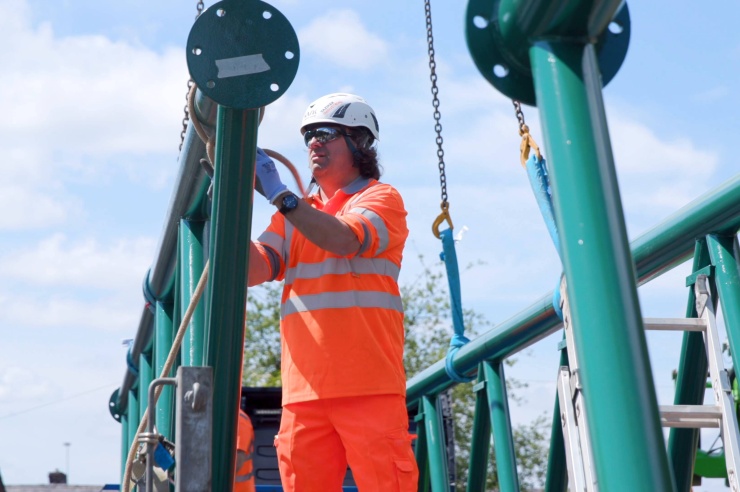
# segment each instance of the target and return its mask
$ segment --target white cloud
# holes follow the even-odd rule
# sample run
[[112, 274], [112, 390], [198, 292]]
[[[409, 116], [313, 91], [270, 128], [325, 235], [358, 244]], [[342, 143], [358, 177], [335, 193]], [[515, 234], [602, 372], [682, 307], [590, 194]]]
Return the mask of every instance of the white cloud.
[[17, 230], [64, 224], [73, 216], [79, 219], [81, 207], [78, 200], [69, 196], [68, 185], [78, 179], [101, 180], [119, 170], [136, 183], [138, 175], [147, 176], [150, 187], [162, 182], [161, 174], [174, 175], [175, 167], [152, 167], [151, 160], [143, 161], [138, 156], [153, 154], [176, 156], [187, 76], [184, 58], [180, 49], [166, 48], [159, 54], [140, 46], [110, 40], [98, 35], [57, 36], [50, 24], [31, 25], [29, 8], [24, 1], [5, 1], [0, 26], [0, 41], [13, 48], [4, 50], [0, 56], [3, 69], [0, 73], [0, 106], [5, 109], [0, 124], [0, 137], [6, 157], [0, 164], [0, 169], [6, 178], [0, 185], [0, 206], [15, 213], [0, 220], [0, 230]]
[[668, 140], [662, 138], [651, 128], [616, 111], [615, 116], [610, 119], [610, 131], [622, 199], [630, 230], [634, 233], [640, 233], [676, 211], [704, 192], [717, 167], [719, 158], [716, 152], [703, 149], [687, 137]]
[[388, 45], [381, 37], [367, 30], [358, 13], [348, 9], [341, 9], [316, 18], [309, 25], [298, 32], [298, 36], [302, 49], [315, 54], [322, 59], [350, 69], [369, 70], [385, 62], [388, 55]]
[[141, 284], [143, 274], [151, 264], [154, 253], [154, 241], [150, 238], [120, 239], [110, 245], [101, 245], [97, 240], [90, 238], [71, 242], [64, 234], [55, 234], [43, 240], [33, 249], [25, 249], [12, 252], [0, 258], [0, 276], [32, 285], [43, 286], [72, 286], [124, 291]]
[[75, 298], [62, 294], [56, 294], [50, 297], [19, 294], [12, 295], [0, 293], [0, 325], [7, 327], [71, 328], [75, 330], [86, 329], [131, 333], [137, 326], [144, 303], [143, 295], [131, 291], [128, 295], [89, 300]]
[[16, 230], [37, 228], [64, 223], [69, 217], [72, 211], [79, 208], [79, 204], [75, 201], [67, 198], [55, 198], [44, 192], [32, 189], [16, 188], [6, 189], [0, 185], [0, 210], [14, 210], [21, 213], [0, 214], [0, 230]]
[[40, 139], [55, 149], [90, 154], [105, 155], [117, 152], [167, 151], [172, 147], [168, 142], [169, 131], [177, 132], [178, 126], [176, 115], [182, 110], [187, 74], [182, 53], [174, 49], [167, 49], [160, 55], [144, 48], [94, 35], [56, 37], [51, 26], [46, 24], [33, 28], [26, 16], [11, 18], [0, 29], [9, 28], [2, 36], [13, 40], [14, 50], [5, 50], [2, 60], [5, 68], [0, 75], [5, 90], [0, 95], [0, 103], [7, 109], [0, 128], [14, 145], [38, 143]]

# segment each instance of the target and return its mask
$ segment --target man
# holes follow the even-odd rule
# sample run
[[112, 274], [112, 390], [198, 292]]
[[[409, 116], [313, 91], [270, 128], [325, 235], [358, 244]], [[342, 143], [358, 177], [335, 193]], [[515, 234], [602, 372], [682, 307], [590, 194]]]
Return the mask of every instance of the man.
[[256, 171], [262, 192], [278, 210], [266, 231], [250, 247], [249, 286], [272, 280], [285, 280], [281, 309], [283, 412], [276, 445], [282, 484], [286, 492], [340, 492], [348, 463], [360, 492], [411, 492], [417, 489], [418, 472], [411, 445], [405, 401], [405, 375], [403, 365], [404, 332], [402, 303], [397, 282], [407, 232], [405, 208], [400, 195], [392, 186], [378, 182], [380, 171], [374, 142], [379, 139], [377, 116], [361, 97], [337, 92], [314, 101], [305, 112], [300, 130], [308, 149], [309, 168], [320, 191], [304, 200], [296, 197], [281, 182], [273, 162], [258, 148]]
[[249, 417], [243, 410], [239, 409], [236, 454], [236, 469], [233, 492], [255, 492], [256, 488], [255, 480], [254, 461], [255, 439], [253, 426]]

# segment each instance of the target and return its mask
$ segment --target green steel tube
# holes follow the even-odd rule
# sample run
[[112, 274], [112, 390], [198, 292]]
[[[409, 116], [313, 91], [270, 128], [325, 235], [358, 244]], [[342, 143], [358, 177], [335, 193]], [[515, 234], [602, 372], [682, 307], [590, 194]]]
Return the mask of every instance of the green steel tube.
[[694, 251], [696, 238], [712, 233], [726, 235], [736, 235], [740, 227], [740, 189], [740, 173], [715, 189], [706, 193], [672, 215], [655, 227], [632, 242], [631, 246], [640, 281], [644, 283], [691, 258]]
[[123, 484], [123, 477], [124, 473], [130, 446], [128, 431], [128, 415], [121, 415], [121, 459], [120, 478], [119, 483]]
[[[674, 397], [674, 405], [697, 405], [703, 403], [705, 393], [708, 364], [703, 334], [699, 332], [684, 332], [677, 373], [676, 386]], [[694, 462], [699, 440], [699, 429], [689, 429], [671, 428], [669, 432], [667, 451], [677, 489], [680, 492], [689, 492], [692, 486], [693, 478]], [[709, 265], [710, 259], [705, 240], [696, 241], [692, 272], [696, 272]], [[686, 317], [697, 317], [694, 288], [689, 288], [688, 293], [688, 299], [686, 311]]]
[[138, 383], [140, 388], [147, 388], [147, 390], [140, 392], [139, 403], [139, 415], [145, 415], [148, 404], [148, 389], [151, 382], [154, 378], [154, 373], [151, 361], [151, 356], [145, 353], [141, 353], [139, 360], [139, 370]]
[[706, 239], [711, 260], [714, 267], [715, 283], [720, 301], [734, 368], [740, 368], [740, 272], [739, 268], [740, 248], [736, 235], [728, 236], [708, 235]]
[[414, 451], [419, 473], [418, 487], [417, 488], [418, 492], [428, 492], [431, 486], [429, 472], [429, 461], [427, 457], [428, 450], [427, 439], [427, 434], [425, 430], [424, 419], [424, 405], [423, 401], [419, 401], [417, 408], [417, 412], [415, 417], [417, 438], [415, 442]]
[[478, 374], [478, 383], [472, 388], [476, 393], [476, 400], [473, 424], [472, 430], [467, 492], [485, 492], [490, 448], [491, 430], [490, 416], [488, 407], [487, 386], [483, 369], [479, 365]]
[[[172, 367], [168, 374], [162, 374], [166, 362], [173, 344], [174, 334], [172, 314], [173, 308], [172, 304], [157, 301], [156, 305], [154, 343], [153, 349], [154, 357], [155, 379], [161, 377], [174, 377], [176, 370], [176, 364]], [[169, 440], [174, 440], [174, 396], [173, 387], [169, 385], [164, 385], [156, 402], [156, 429]], [[143, 394], [148, 391], [148, 386], [141, 388], [139, 393]]]
[[447, 460], [445, 455], [446, 443], [440, 414], [437, 410], [437, 397], [424, 396], [422, 400], [423, 409], [429, 472], [431, 480], [431, 492], [449, 492], [450, 487]]
[[[506, 23], [500, 20], [501, 30], [504, 31], [503, 25], [516, 24], [516, 29], [511, 29], [516, 36], [520, 37], [524, 35], [530, 38], [546, 35], [559, 37], [566, 36], [596, 37], [601, 33], [613, 17], [623, 0], [572, 0], [568, 2], [558, 3], [551, 0], [501, 0], [499, 8], [499, 19], [514, 19]], [[514, 36], [509, 42], [513, 45], [518, 39]], [[504, 36], [510, 34], [502, 32]]]
[[494, 362], [486, 361], [482, 363], [487, 384], [486, 389], [494, 439], [494, 449], [500, 492], [519, 492], [519, 484], [513, 438], [503, 364], [502, 362]]
[[129, 391], [128, 402], [127, 419], [128, 423], [127, 428], [127, 440], [128, 445], [125, 450], [123, 457], [125, 468], [125, 462], [127, 458], [130, 447], [137, 441], [137, 437], [136, 432], [140, 423], [139, 400], [139, 395], [142, 391], [146, 392], [146, 389], [142, 390], [140, 385], [137, 386]]
[[[180, 301], [180, 312], [182, 318], [188, 309], [196, 287], [202, 274], [204, 266], [203, 238], [205, 222], [200, 220], [188, 220], [184, 219], [180, 221], [179, 236], [179, 259]], [[183, 366], [203, 366], [204, 329], [205, 313], [204, 303], [200, 302], [193, 312], [187, 333], [183, 339], [181, 350], [182, 362]]]
[[[716, 188], [704, 194], [631, 243], [639, 283], [643, 284], [688, 260], [694, 251], [695, 238], [714, 232], [726, 234], [736, 233], [740, 227], [740, 174]], [[460, 373], [468, 373], [484, 360], [498, 360], [511, 356], [559, 329], [561, 324], [552, 307], [552, 292], [549, 292], [531, 305], [465, 345], [455, 355], [453, 368]], [[422, 395], [441, 392], [455, 384], [447, 375], [443, 359], [417, 374], [407, 382], [407, 400], [410, 406], [414, 406]]]
[[217, 122], [214, 186], [209, 255], [210, 267], [209, 286], [206, 298], [206, 365], [213, 367], [214, 378], [212, 479], [213, 490], [223, 491], [230, 490], [234, 480], [237, 415], [240, 397], [242, 362], [246, 317], [247, 271], [252, 215], [253, 190], [258, 121], [258, 110], [236, 110], [218, 106]]
[[[553, 412], [549, 452], [545, 486], [545, 492], [566, 492], [568, 483], [567, 466], [565, 451], [565, 445], [563, 433], [563, 425], [559, 403], [559, 399], [556, 394]], [[561, 348], [560, 367], [569, 366], [569, 360], [567, 350]]]
[[530, 50], [537, 101], [543, 126], [547, 152], [553, 164], [550, 171], [555, 214], [561, 239], [564, 270], [566, 274], [576, 348], [581, 366], [584, 400], [599, 487], [603, 490], [664, 491], [674, 490], [658, 417], [658, 408], [640, 310], [632, 260], [630, 253], [602, 99], [600, 74], [593, 45], [567, 41], [537, 42]]

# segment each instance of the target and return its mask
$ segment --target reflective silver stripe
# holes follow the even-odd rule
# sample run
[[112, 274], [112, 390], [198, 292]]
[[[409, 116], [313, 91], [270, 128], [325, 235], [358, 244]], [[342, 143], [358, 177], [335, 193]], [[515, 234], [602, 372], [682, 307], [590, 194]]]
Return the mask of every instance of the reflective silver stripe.
[[254, 477], [255, 473], [254, 469], [253, 471], [247, 474], [243, 475], [236, 475], [235, 478], [235, 482], [239, 483], [246, 482], [250, 480]]
[[292, 238], [293, 233], [295, 228], [292, 223], [287, 220], [284, 221], [285, 233], [285, 240], [282, 251], [284, 264], [287, 266], [289, 263], [289, 254]]
[[279, 273], [280, 269], [280, 261], [278, 253], [270, 247], [265, 247], [264, 250], [268, 257], [269, 263], [270, 272], [269, 281], [275, 280]]
[[279, 253], [283, 250], [284, 242], [283, 238], [279, 235], [273, 232], [265, 231], [259, 236], [258, 241], [259, 242], [266, 246], [265, 250], [267, 254], [270, 268], [270, 281], [275, 280], [280, 270], [280, 258], [278, 257]]
[[375, 254], [378, 255], [385, 251], [389, 243], [389, 233], [384, 221], [378, 214], [368, 209], [360, 207], [357, 207], [350, 210], [350, 213], [358, 213], [368, 218], [378, 234], [379, 244]]
[[284, 239], [277, 234], [269, 231], [265, 231], [259, 236], [257, 241], [271, 247], [278, 252], [282, 252], [283, 248]]
[[300, 263], [295, 267], [289, 268], [286, 272], [285, 278], [287, 283], [292, 283], [297, 279], [314, 279], [329, 274], [334, 274], [338, 275], [350, 273], [361, 274], [374, 274], [388, 276], [397, 282], [401, 268], [389, 260], [376, 258], [363, 258], [355, 257], [350, 259], [344, 258], [329, 258], [319, 263]]
[[287, 299], [281, 307], [281, 317], [300, 312], [307, 312], [325, 309], [335, 309], [355, 307], [366, 308], [377, 308], [393, 310], [403, 313], [403, 309], [401, 297], [386, 292], [370, 291], [347, 291], [343, 292], [330, 292], [312, 295], [294, 296]]

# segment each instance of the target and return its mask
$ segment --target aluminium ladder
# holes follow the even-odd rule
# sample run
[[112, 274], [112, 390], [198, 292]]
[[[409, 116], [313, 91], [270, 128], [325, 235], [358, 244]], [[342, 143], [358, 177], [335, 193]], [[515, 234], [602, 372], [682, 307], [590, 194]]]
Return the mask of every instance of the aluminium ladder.
[[[694, 284], [697, 318], [644, 318], [644, 326], [646, 330], [698, 331], [703, 333], [708, 363], [711, 386], [714, 391], [715, 405], [660, 405], [661, 426], [685, 428], [720, 428], [724, 448], [729, 484], [732, 492], [740, 492], [737, 473], [740, 468], [740, 451], [738, 440], [740, 435], [728, 373], [722, 360], [722, 351], [717, 329], [714, 307], [708, 285], [708, 277], [703, 274], [697, 276]], [[560, 286], [562, 311], [569, 366], [560, 367], [557, 382], [557, 388], [565, 446], [570, 490], [574, 492], [594, 492], [599, 490], [583, 403], [582, 388], [567, 298], [565, 278]]]

